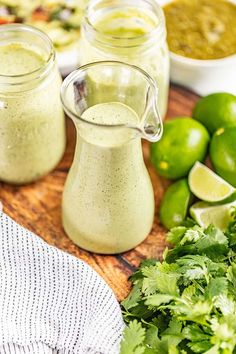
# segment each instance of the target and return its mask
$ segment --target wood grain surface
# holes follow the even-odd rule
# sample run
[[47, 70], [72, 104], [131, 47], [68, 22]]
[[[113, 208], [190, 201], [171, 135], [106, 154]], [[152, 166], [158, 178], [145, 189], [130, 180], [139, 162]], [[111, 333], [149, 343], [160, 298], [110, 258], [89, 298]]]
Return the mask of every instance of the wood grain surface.
[[[148, 257], [160, 259], [163, 251], [166, 246], [165, 239], [165, 231], [158, 221], [158, 209], [160, 201], [169, 182], [157, 175], [150, 164], [148, 143], [143, 143], [144, 156], [153, 184], [155, 192], [156, 208], [156, 214], [152, 231], [145, 241], [133, 250], [116, 256], [105, 256], [90, 253], [81, 249], [72, 243], [63, 230], [61, 222], [61, 198], [63, 187], [67, 173], [72, 161], [73, 157], [75, 142], [75, 133], [73, 125], [71, 121], [67, 118], [67, 126], [68, 142], [65, 154], [61, 162], [55, 170], [47, 176], [39, 181], [30, 185], [18, 187], [6, 185], [2, 183], [0, 186], [0, 199], [3, 203], [5, 212], [20, 224], [42, 237], [46, 242], [63, 250], [85, 261], [89, 264], [101, 275], [114, 291], [118, 299], [121, 300], [128, 294], [130, 287], [128, 280], [129, 275], [133, 272], [142, 260]], [[198, 98], [198, 96], [178, 86], [172, 86], [170, 92], [168, 112], [167, 119], [176, 116], [191, 116], [192, 109]]]

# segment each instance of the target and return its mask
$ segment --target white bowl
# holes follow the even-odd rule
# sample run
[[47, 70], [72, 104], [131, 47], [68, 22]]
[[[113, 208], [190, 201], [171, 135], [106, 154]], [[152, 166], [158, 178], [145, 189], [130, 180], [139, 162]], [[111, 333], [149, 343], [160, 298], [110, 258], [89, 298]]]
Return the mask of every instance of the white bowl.
[[170, 55], [171, 65], [170, 76], [172, 82], [185, 86], [196, 92], [198, 95], [207, 95], [216, 92], [229, 92], [236, 95], [236, 54], [222, 59], [210, 60], [198, 60], [184, 57], [171, 52]]
[[[236, 95], [236, 54], [221, 59], [209, 60], [203, 60], [193, 59], [178, 55], [170, 51], [170, 61], [171, 65], [170, 74], [171, 81], [175, 83], [191, 89], [200, 95], [205, 95], [216, 92], [228, 92]], [[156, 0], [162, 6], [173, 1], [167, 0]], [[230, 0], [235, 4], [236, 4], [236, 0]]]

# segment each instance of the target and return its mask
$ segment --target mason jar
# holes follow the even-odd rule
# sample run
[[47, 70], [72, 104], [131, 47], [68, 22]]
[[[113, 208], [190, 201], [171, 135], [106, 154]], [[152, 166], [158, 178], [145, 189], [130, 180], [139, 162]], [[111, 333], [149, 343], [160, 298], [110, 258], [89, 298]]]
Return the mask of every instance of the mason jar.
[[[166, 31], [164, 14], [160, 6], [153, 0], [93, 0], [89, 2], [83, 21], [82, 19], [80, 51], [80, 61], [83, 65], [91, 62], [107, 60], [121, 61], [138, 66], [146, 71], [157, 83], [159, 90], [158, 99], [158, 103], [160, 114], [164, 118], [167, 108], [169, 85], [169, 54], [166, 39]], [[109, 87], [107, 87], [107, 95], [109, 95]]]
[[55, 60], [55, 52], [48, 36], [35, 28], [20, 24], [0, 25], [0, 181], [16, 184], [25, 184], [36, 180], [50, 172], [59, 162], [65, 150], [65, 122], [60, 97], [61, 78]]

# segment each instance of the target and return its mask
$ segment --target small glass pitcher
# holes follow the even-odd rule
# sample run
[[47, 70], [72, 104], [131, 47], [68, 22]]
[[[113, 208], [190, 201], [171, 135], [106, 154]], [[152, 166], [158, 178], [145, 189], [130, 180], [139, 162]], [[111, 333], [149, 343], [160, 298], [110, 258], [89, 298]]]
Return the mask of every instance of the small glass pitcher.
[[151, 182], [143, 160], [141, 137], [153, 142], [160, 139], [162, 134], [162, 122], [157, 109], [157, 87], [152, 78], [145, 72], [137, 67], [119, 62], [109, 61], [88, 64], [71, 73], [63, 82], [61, 93], [61, 97], [64, 108], [68, 116], [72, 118], [77, 130], [77, 143], [73, 163], [68, 175], [63, 193], [62, 210], [63, 225], [66, 232], [73, 241], [80, 247], [93, 252], [107, 254], [113, 254], [123, 252], [133, 248], [143, 241], [151, 230], [154, 216], [154, 195]]

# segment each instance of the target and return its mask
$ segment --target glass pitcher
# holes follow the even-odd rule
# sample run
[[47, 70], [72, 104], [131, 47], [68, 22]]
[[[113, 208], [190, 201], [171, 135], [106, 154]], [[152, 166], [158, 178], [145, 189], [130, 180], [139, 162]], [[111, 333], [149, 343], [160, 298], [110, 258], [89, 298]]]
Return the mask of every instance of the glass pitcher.
[[143, 241], [151, 230], [154, 216], [154, 195], [151, 182], [143, 160], [141, 137], [153, 142], [159, 140], [162, 134], [162, 122], [157, 109], [157, 88], [152, 78], [145, 72], [137, 67], [119, 62], [109, 61], [88, 64], [71, 73], [63, 82], [61, 93], [62, 102], [67, 115], [72, 118], [77, 130], [77, 143], [73, 163], [68, 175], [64, 188], [62, 204], [62, 216], [64, 229], [71, 239], [80, 247], [93, 252], [107, 254], [113, 254], [123, 252], [133, 248]]

